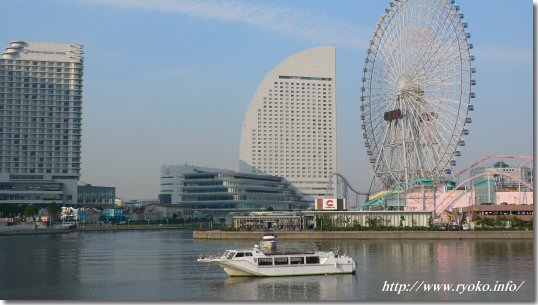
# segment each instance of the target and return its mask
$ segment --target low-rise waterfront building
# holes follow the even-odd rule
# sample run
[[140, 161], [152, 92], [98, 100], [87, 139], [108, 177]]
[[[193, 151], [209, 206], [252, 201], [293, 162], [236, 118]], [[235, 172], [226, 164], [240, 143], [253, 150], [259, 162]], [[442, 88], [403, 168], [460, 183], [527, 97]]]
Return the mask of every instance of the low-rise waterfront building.
[[101, 211], [95, 208], [88, 208], [82, 207], [78, 209], [78, 216], [79, 222], [84, 223], [97, 223], [100, 219], [101, 215]]
[[104, 207], [115, 207], [115, 187], [99, 186], [94, 186], [90, 184], [85, 185], [79, 185], [77, 189], [78, 189], [78, 204], [83, 206]]
[[299, 212], [284, 213], [274, 212], [250, 213], [247, 215], [238, 215], [232, 216], [233, 220], [233, 227], [242, 230], [266, 230], [270, 229], [279, 230], [300, 230], [327, 227], [337, 228], [354, 227], [384, 226], [407, 227], [428, 227], [433, 219], [433, 213], [429, 211], [301, 211]]
[[476, 206], [460, 207], [452, 209], [453, 215], [458, 215], [460, 219], [470, 222], [476, 220], [477, 217], [484, 218], [496, 219], [498, 217], [505, 217], [509, 219], [515, 217], [525, 221], [533, 220], [534, 204], [529, 205], [525, 204], [521, 205], [515, 205], [505, 204], [499, 205], [495, 204], [493, 205], [480, 205]]
[[161, 166], [161, 192], [159, 196], [159, 203], [178, 205], [186, 208], [213, 211], [250, 211], [271, 209], [285, 211], [305, 209], [314, 203], [301, 200], [300, 192], [292, 184], [282, 177], [267, 175], [241, 173], [230, 170], [187, 165], [177, 165], [175, 166]]
[[58, 182], [54, 182], [52, 181], [34, 181], [0, 182], [0, 203], [17, 204], [48, 204], [53, 203], [62, 204], [64, 195], [63, 184]]
[[246, 215], [232, 215], [233, 228], [249, 231], [279, 230], [300, 230], [307, 227], [303, 217], [300, 212], [253, 212]]
[[313, 226], [314, 228], [321, 224], [319, 220], [329, 220], [332, 227], [349, 227], [355, 225], [366, 227], [375, 225], [379, 226], [410, 227], [428, 227], [433, 219], [433, 212], [429, 211], [393, 211], [383, 210], [373, 211], [368, 211], [306, 211], [302, 213], [308, 226]]
[[114, 222], [123, 221], [125, 220], [124, 211], [123, 209], [111, 208], [108, 208], [101, 210], [101, 220], [109, 222]]

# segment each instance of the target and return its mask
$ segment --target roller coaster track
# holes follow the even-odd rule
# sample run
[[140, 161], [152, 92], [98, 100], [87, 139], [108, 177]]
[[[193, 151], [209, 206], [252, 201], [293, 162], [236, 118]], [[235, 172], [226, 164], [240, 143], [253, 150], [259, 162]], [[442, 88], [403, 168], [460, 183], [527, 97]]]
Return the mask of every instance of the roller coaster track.
[[469, 166], [465, 168], [459, 172], [455, 174], [455, 177], [459, 178], [460, 175], [475, 168], [476, 166], [486, 161], [493, 159], [519, 159], [528, 160], [523, 164], [519, 166], [521, 167], [532, 162], [534, 157], [530, 156], [525, 156], [503, 155], [486, 155], [480, 159]]
[[332, 197], [331, 196], [331, 194], [333, 190], [332, 185], [332, 181], [334, 177], [335, 176], [339, 177], [343, 180], [347, 187], [355, 193], [361, 195], [370, 195], [366, 192], [364, 192], [358, 191], [352, 187], [348, 180], [341, 174], [337, 172], [333, 172], [330, 176], [328, 181], [328, 186], [326, 189], [326, 195], [325, 193], [326, 198]]
[[411, 181], [392, 190], [378, 193], [373, 199], [369, 200], [370, 194], [367, 192], [361, 192], [352, 187], [346, 177], [339, 173], [333, 172], [329, 177], [325, 197], [328, 198], [340, 194], [333, 194], [333, 180], [336, 176], [337, 184], [337, 193], [338, 191], [338, 179], [344, 183], [345, 187], [344, 193], [347, 195], [347, 188], [357, 195], [367, 196], [367, 201], [362, 204], [356, 206], [353, 210], [358, 210], [372, 206], [382, 206], [386, 197], [400, 192], [415, 184], [420, 185], [432, 185], [438, 183], [452, 184], [454, 186], [443, 199], [440, 204], [435, 207], [435, 215], [437, 216], [456, 202], [462, 196], [458, 196], [448, 200], [457, 190], [473, 180], [485, 176], [496, 175], [504, 176], [522, 184], [533, 191], [533, 185], [514, 175], [499, 171], [489, 171], [486, 173], [479, 173], [465, 180], [458, 184], [460, 176], [465, 172], [469, 172], [480, 164], [492, 159], [517, 159], [525, 161], [518, 166], [516, 171], [522, 169], [523, 167], [533, 163], [533, 156], [500, 155], [493, 154], [487, 155], [460, 171], [454, 175], [458, 182], [451, 179], [441, 177], [439, 178], [418, 178]]
[[509, 178], [524, 185], [531, 190], [533, 190], [533, 185], [524, 180], [523, 180], [516, 176], [504, 172], [498, 171], [489, 171], [485, 173], [480, 173], [470, 177], [466, 179], [454, 187], [441, 202], [436, 209], [436, 215], [440, 214], [443, 211], [447, 209], [454, 204], [455, 200], [450, 200], [445, 205], [445, 201], [455, 192], [460, 188], [475, 179], [486, 176], [491, 176], [496, 174], [502, 176]]
[[399, 192], [404, 189], [406, 189], [410, 186], [415, 184], [426, 185], [432, 185], [437, 182], [445, 183], [449, 183], [454, 185], [457, 183], [451, 179], [443, 178], [417, 178], [413, 180], [392, 190], [386, 192], [374, 198], [355, 208], [357, 210], [370, 206], [382, 205], [384, 203], [383, 199], [388, 196], [392, 195]]

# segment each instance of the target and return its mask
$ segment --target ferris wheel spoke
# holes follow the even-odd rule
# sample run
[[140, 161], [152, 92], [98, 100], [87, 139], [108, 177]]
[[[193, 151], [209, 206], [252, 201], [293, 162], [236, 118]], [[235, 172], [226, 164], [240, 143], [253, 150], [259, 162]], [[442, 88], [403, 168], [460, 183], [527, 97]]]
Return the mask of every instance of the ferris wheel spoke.
[[[460, 102], [444, 98], [438, 97], [437, 98], [431, 97], [425, 94], [422, 98], [426, 100], [431, 106], [435, 106], [440, 108], [443, 110], [450, 112], [455, 115], [457, 116], [459, 115], [460, 107], [457, 107], [457, 109], [451, 108], [448, 103], [446, 108], [445, 104], [440, 102], [441, 101], [450, 101], [459, 106]], [[415, 99], [418, 98], [416, 95], [410, 93]]]
[[[396, 27], [391, 27], [387, 32], [386, 27], [382, 29], [384, 30], [383, 35], [379, 39], [379, 44], [378, 48], [383, 50], [384, 57], [392, 58], [394, 65], [397, 69], [396, 70], [397, 75], [401, 75], [401, 63], [398, 58], [393, 55], [391, 56], [387, 56], [387, 53], [391, 54], [396, 52], [398, 45], [396, 40], [398, 36], [394, 32]], [[396, 20], [392, 19], [387, 23], [387, 27], [392, 23], [398, 22]]]
[[[429, 115], [432, 113], [436, 113], [434, 114], [449, 122], [455, 122], [457, 126], [457, 118], [460, 116], [458, 112], [455, 112], [438, 104], [437, 107], [449, 113], [446, 114], [451, 114], [456, 118], [454, 119], [449, 118], [451, 117], [446, 116], [444, 112], [440, 111], [431, 107], [427, 107], [424, 105], [417, 103], [414, 105], [418, 105], [424, 113]], [[428, 100], [427, 96], [425, 100]]]
[[[420, 147], [420, 139], [418, 134], [414, 134], [413, 137], [413, 149], [416, 160], [418, 164], [418, 168], [420, 172], [420, 176], [423, 177], [424, 175], [424, 166], [422, 162], [423, 155], [421, 150]], [[415, 114], [415, 111], [410, 111], [412, 118], [413, 116], [413, 120], [415, 123], [415, 127], [418, 120], [418, 119]], [[411, 123], [411, 120], [406, 120], [407, 121], [408, 129], [413, 131], [414, 127]], [[413, 107], [412, 103], [411, 106]]]
[[[444, 140], [444, 143], [438, 143], [440, 144], [444, 144], [445, 146], [451, 143], [450, 139], [453, 135], [453, 130], [452, 132], [449, 128], [445, 127], [450, 124], [453, 124], [453, 120], [442, 115], [440, 115], [440, 112], [436, 112], [437, 114], [440, 118], [440, 120], [436, 120], [433, 122], [436, 122], [438, 126], [444, 129], [444, 133], [437, 132], [438, 135], [437, 140], [441, 139]], [[423, 111], [421, 112], [429, 113], [429, 109], [423, 108], [419, 110], [417, 111], [419, 112]], [[432, 132], [433, 130], [437, 131], [440, 129], [430, 128], [426, 128], [427, 132]], [[446, 138], [442, 136], [444, 134], [451, 135], [451, 137], [450, 138]], [[414, 106], [417, 106], [417, 108], [421, 108], [423, 106], [415, 103]], [[446, 125], [445, 123], [444, 121], [446, 121]]]
[[392, 65], [395, 64], [391, 62], [384, 49], [382, 48], [378, 48], [378, 51], [382, 57], [380, 58], [382, 59], [381, 63], [380, 63], [376, 61], [375, 64], [385, 71], [387, 76], [391, 79], [391, 83], [397, 84], [397, 77], [399, 73], [395, 66]]
[[[387, 45], [391, 46], [390, 45], [391, 42], [386, 41], [386, 35], [382, 35], [384, 36], [377, 39], [377, 45], [375, 45], [376, 56], [376, 60], [375, 63], [378, 64], [380, 60], [382, 63], [386, 62], [390, 67], [390, 71], [388, 71], [391, 76], [398, 75], [399, 73], [398, 69], [397, 68], [397, 64], [394, 60], [394, 57], [389, 55], [388, 53], [391, 53], [391, 50], [386, 50], [384, 46]], [[375, 38], [374, 40], [374, 45], [375, 43]]]
[[[429, 68], [441, 62], [446, 62], [453, 58], [460, 59], [459, 48], [458, 44], [459, 44], [458, 40], [454, 38], [449, 36], [450, 33], [445, 33], [445, 38], [441, 41], [438, 40], [430, 46], [428, 50], [428, 54], [424, 54], [421, 58], [425, 65], [425, 66]], [[453, 52], [457, 50], [459, 52]], [[442, 37], [438, 39], [443, 39]]]
[[433, 55], [429, 60], [424, 62], [421, 70], [425, 73], [423, 75], [427, 85], [429, 81], [444, 77], [443, 73], [454, 74], [457, 72], [450, 72], [450, 70], [446, 70], [450, 67], [461, 64], [461, 60], [458, 56], [446, 57], [442, 57]]
[[[438, 160], [440, 157], [436, 151], [432, 149], [431, 145], [434, 145], [435, 143], [439, 142], [439, 140], [434, 138], [431, 132], [431, 128], [423, 128], [421, 134], [423, 137], [427, 137], [428, 139], [427, 143], [431, 143], [428, 145], [424, 145], [424, 146], [429, 153], [431, 157], [430, 160]], [[419, 122], [420, 118], [416, 115], [421, 112], [421, 110], [419, 106], [415, 103], [414, 102], [410, 102], [411, 107], [414, 108], [414, 111], [411, 111], [411, 114], [414, 118], [415, 122]], [[418, 123], [414, 124], [418, 125]]]
[[[446, 73], [448, 78], [451, 75], [456, 75], [460, 76], [462, 72], [466, 72], [470, 73], [470, 70], [466, 70], [460, 58], [454, 57], [441, 62], [440, 59], [435, 65], [428, 66], [429, 71], [434, 71], [429, 73], [428, 74], [428, 80], [432, 80], [445, 77]], [[446, 70], [448, 66], [453, 66], [456, 65], [457, 70], [449, 71], [451, 70]], [[443, 64], [443, 67], [440, 65]]]
[[433, 39], [430, 39], [429, 43], [424, 49], [421, 57], [420, 58], [425, 65], [427, 67], [436, 62], [440, 58], [444, 58], [447, 52], [449, 54], [450, 50], [446, 50], [448, 49], [442, 47], [449, 44], [448, 40], [453, 38], [450, 35], [450, 27], [445, 26], [445, 22], [450, 22], [451, 17], [447, 14], [444, 19], [440, 22], [436, 23], [430, 23], [426, 25], [426, 28], [432, 28], [431, 33], [433, 33]]
[[[439, 143], [441, 148], [441, 144], [443, 144], [443, 146], [448, 147], [448, 145], [452, 143], [451, 139], [454, 137], [454, 130], [451, 129], [457, 129], [457, 125], [454, 125], [454, 123], [438, 113], [437, 112], [439, 119], [434, 121], [436, 126], [438, 126], [438, 128], [430, 128], [427, 130], [433, 134], [433, 131], [435, 131], [436, 138], [442, 140], [442, 141], [444, 143]], [[455, 126], [454, 128], [447, 127], [451, 125], [451, 124]], [[447, 137], [446, 137], [442, 135], [447, 135]]]

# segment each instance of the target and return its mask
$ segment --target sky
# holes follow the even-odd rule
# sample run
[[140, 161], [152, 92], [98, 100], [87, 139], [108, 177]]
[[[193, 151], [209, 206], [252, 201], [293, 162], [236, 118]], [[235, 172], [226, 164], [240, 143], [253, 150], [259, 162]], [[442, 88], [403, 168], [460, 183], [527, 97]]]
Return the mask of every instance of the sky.
[[[85, 60], [84, 73], [82, 158], [81, 181], [95, 185], [115, 186], [117, 196], [127, 199], [155, 199], [159, 191], [161, 166], [185, 163], [238, 170], [239, 142], [244, 115], [258, 85], [272, 68], [291, 55], [305, 49], [323, 45], [336, 45], [338, 171], [348, 178], [355, 189], [367, 191], [370, 183], [372, 172], [363, 143], [360, 116], [360, 80], [368, 42], [388, 1], [377, 0], [321, 1], [296, 0], [292, 1], [120, 0], [0, 0], [0, 48], [5, 48], [11, 40], [39, 41], [84, 44]], [[533, 151], [533, 45], [532, 2], [520, 0], [457, 0], [465, 17], [474, 47], [477, 87], [469, 134], [455, 170], [462, 169], [487, 154], [531, 155]]]

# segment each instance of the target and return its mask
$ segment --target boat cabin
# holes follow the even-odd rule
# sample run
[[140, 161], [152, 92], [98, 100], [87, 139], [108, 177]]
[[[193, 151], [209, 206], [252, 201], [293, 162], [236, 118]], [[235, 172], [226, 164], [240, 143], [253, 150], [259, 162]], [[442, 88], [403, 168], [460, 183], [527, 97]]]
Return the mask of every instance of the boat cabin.
[[246, 258], [253, 257], [253, 262], [259, 266], [300, 265], [320, 264], [320, 255], [312, 255], [312, 253], [298, 253], [286, 255], [277, 255], [272, 255], [269, 253], [265, 253], [258, 250], [251, 251], [247, 250], [226, 250], [223, 256], [224, 256], [228, 259]]
[[252, 257], [253, 255], [252, 251], [246, 251], [248, 250], [242, 251], [237, 251], [227, 250], [226, 252], [225, 250], [224, 256], [228, 259], [243, 257]]
[[276, 257], [258, 258], [258, 266], [269, 266], [290, 265], [316, 264], [320, 264], [320, 256], [278, 256]]

